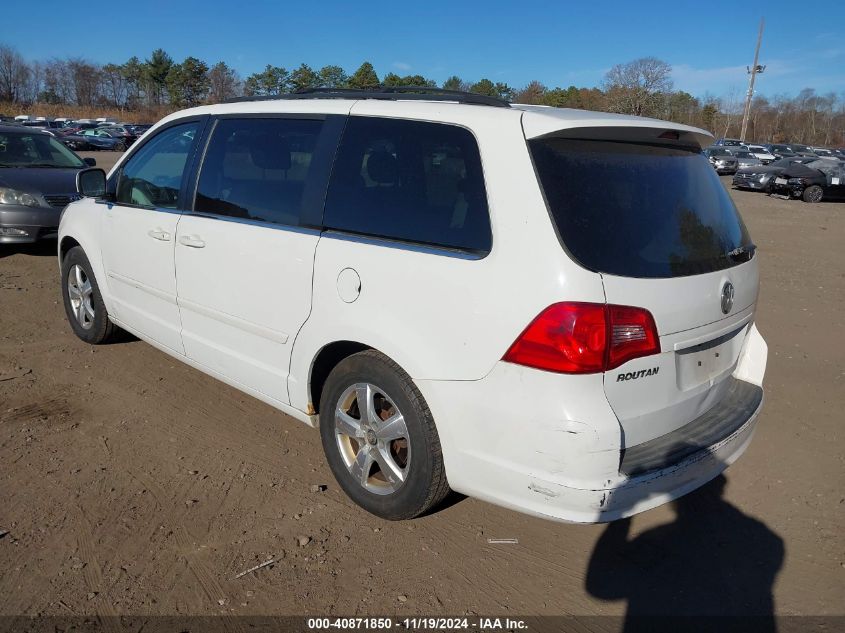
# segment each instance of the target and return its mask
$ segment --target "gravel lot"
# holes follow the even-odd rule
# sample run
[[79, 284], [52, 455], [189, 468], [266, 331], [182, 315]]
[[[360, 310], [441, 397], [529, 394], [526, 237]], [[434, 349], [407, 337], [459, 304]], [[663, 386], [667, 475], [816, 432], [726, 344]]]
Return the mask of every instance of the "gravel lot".
[[[762, 277], [758, 324], [769, 345], [766, 402], [755, 439], [745, 457], [718, 480], [675, 506], [659, 508], [612, 526], [574, 526], [541, 521], [470, 499], [455, 498], [441, 511], [413, 522], [387, 523], [362, 512], [341, 493], [324, 462], [318, 434], [267, 406], [181, 364], [137, 339], [94, 349], [75, 339], [66, 323], [58, 290], [55, 243], [29, 247], [0, 247], [0, 535], [0, 614], [344, 614], [534, 614], [621, 615], [630, 610], [677, 613], [845, 614], [845, 462], [842, 439], [845, 404], [845, 204], [784, 201], [754, 193], [732, 192], [759, 249]], [[236, 574], [271, 558], [277, 562], [235, 580]], [[103, 168], [115, 158], [107, 153], [92, 153]], [[517, 538], [518, 544], [489, 544], [487, 538]]]

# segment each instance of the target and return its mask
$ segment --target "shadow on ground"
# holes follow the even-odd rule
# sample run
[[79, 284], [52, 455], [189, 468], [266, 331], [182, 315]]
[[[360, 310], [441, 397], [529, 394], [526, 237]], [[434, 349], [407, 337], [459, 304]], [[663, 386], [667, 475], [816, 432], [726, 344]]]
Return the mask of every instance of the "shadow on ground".
[[773, 597], [773, 584], [783, 562], [785, 551], [783, 540], [763, 523], [746, 515], [722, 497], [727, 479], [720, 474], [715, 480], [697, 491], [675, 501], [676, 520], [631, 537], [631, 519], [625, 519], [609, 524], [595, 546], [588, 568], [585, 583], [589, 594], [601, 599], [628, 601], [624, 631], [776, 631]]
[[24, 244], [0, 243], [0, 259], [18, 254], [43, 257], [57, 257], [57, 241], [54, 239], [45, 239], [34, 243]]

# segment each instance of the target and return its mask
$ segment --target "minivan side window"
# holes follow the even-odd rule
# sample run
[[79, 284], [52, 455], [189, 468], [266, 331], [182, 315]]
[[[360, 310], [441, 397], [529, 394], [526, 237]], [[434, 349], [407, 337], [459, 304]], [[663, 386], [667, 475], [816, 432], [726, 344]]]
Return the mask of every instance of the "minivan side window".
[[324, 225], [330, 229], [477, 252], [490, 252], [491, 236], [488, 208], [478, 147], [474, 136], [466, 129], [452, 125], [406, 120], [360, 117], [349, 117], [333, 169], [324, 212]]
[[195, 121], [166, 128], [148, 141], [131, 157], [121, 169], [116, 192], [116, 203], [152, 208], [176, 209], [186, 165], [200, 124]]
[[311, 170], [312, 157], [323, 124], [322, 120], [295, 118], [218, 119], [207, 149], [199, 178], [193, 211], [293, 226], [299, 225], [303, 195]]

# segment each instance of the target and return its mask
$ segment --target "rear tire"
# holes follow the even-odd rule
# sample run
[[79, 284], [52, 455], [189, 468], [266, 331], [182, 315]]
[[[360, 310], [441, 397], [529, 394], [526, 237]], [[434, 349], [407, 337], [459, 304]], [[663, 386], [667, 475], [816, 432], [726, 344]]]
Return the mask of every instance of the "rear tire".
[[66, 316], [76, 336], [85, 342], [94, 345], [101, 344], [113, 339], [119, 330], [110, 320], [97, 283], [92, 271], [90, 263], [81, 247], [77, 246], [68, 251], [61, 264], [61, 287]]
[[372, 514], [390, 520], [412, 519], [437, 506], [449, 492], [439, 437], [429, 408], [413, 381], [395, 362], [375, 350], [368, 350], [353, 355], [340, 362], [329, 375], [323, 389], [320, 402], [320, 428], [323, 447], [329, 465], [337, 482], [354, 502]]
[[805, 188], [802, 194], [802, 198], [805, 202], [810, 203], [817, 203], [821, 201], [823, 197], [823, 191], [820, 185], [812, 185]]

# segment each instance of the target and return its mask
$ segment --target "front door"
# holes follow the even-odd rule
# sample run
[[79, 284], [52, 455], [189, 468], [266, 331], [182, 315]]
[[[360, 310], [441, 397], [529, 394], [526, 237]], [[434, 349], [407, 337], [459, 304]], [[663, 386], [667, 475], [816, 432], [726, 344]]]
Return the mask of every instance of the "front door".
[[129, 328], [178, 353], [184, 353], [180, 333], [181, 327], [176, 299], [176, 279], [174, 265], [174, 245], [180, 213], [180, 193], [187, 166], [202, 122], [195, 120], [166, 128], [145, 142], [118, 171], [114, 204], [108, 204], [103, 217], [102, 253], [114, 317]]

